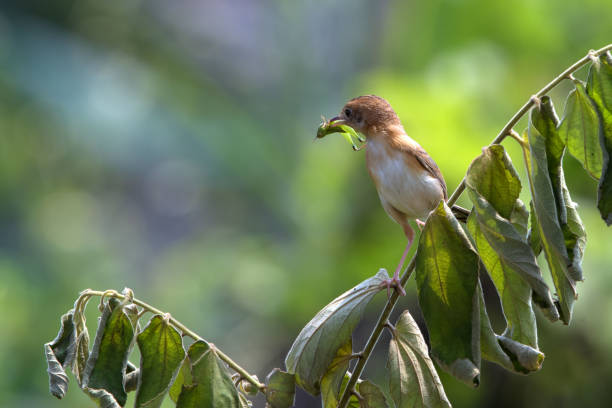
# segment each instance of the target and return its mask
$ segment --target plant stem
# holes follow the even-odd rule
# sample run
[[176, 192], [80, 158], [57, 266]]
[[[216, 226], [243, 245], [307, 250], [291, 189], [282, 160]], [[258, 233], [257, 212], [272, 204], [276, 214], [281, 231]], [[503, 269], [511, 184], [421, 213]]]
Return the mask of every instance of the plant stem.
[[[235, 362], [228, 356], [220, 350], [213, 344], [209, 343], [210, 347], [214, 350], [219, 357], [223, 361], [243, 378], [257, 388], [260, 392], [265, 393], [265, 385], [261, 383], [244, 369]], [[113, 297], [124, 300], [128, 297], [114, 290], [102, 291], [96, 291], [88, 289], [81, 293], [80, 298], [96, 296], [105, 297]], [[197, 341], [205, 341], [204, 339], [168, 314], [170, 316], [169, 321], [174, 327], [186, 335]], [[154, 307], [136, 298], [132, 298], [131, 302], [154, 314], [166, 315], [167, 314]]]
[[[514, 131], [513, 128], [535, 103], [538, 98], [540, 98], [549, 92], [556, 86], [565, 79], [569, 79], [572, 74], [586, 64], [592, 59], [601, 55], [612, 49], [612, 43], [596, 51], [592, 50], [585, 56], [566, 69], [534, 95], [516, 112], [490, 144], [491, 145], [500, 143]], [[388, 300], [362, 352], [362, 358], [358, 360], [338, 405], [338, 408], [346, 408], [350, 397], [355, 390], [354, 388], [372, 352], [399, 297], [398, 291], [394, 291], [392, 296]], [[465, 189], [465, 176], [446, 203], [451, 207], [458, 199]], [[417, 258], [414, 254], [401, 279], [401, 285], [405, 286], [415, 267]]]

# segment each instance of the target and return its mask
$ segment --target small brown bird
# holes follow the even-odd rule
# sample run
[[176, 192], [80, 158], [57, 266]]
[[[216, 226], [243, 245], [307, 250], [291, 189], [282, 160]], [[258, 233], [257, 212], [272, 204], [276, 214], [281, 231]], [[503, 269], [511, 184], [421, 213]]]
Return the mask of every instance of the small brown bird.
[[442, 199], [447, 200], [447, 189], [444, 179], [438, 166], [425, 150], [414, 140], [406, 134], [398, 116], [389, 103], [383, 98], [373, 95], [365, 95], [352, 99], [346, 103], [339, 116], [332, 118], [329, 123], [336, 125], [346, 125], [366, 136], [366, 162], [369, 173], [376, 187], [382, 205], [387, 214], [402, 227], [408, 242], [392, 278], [385, 283], [387, 289], [394, 287], [404, 296], [405, 292], [400, 283], [400, 273], [414, 239], [414, 231], [408, 222], [414, 219], [420, 229], [424, 225], [423, 221]]

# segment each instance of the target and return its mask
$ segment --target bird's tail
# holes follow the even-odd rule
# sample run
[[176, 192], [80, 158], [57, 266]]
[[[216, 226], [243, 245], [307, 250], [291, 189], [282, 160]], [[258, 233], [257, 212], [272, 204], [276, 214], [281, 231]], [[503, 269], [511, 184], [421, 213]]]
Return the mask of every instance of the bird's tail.
[[470, 214], [470, 210], [469, 210], [457, 205], [452, 205], [452, 210], [453, 214], [457, 220], [461, 222], [466, 223], [467, 219]]

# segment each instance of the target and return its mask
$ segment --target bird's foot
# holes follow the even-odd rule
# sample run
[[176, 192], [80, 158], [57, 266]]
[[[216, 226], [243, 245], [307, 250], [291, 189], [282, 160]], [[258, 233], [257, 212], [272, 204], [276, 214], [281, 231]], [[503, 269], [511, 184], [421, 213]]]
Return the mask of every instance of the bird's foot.
[[426, 223], [418, 219], [415, 220], [415, 221], [420, 231], [421, 230], [422, 231], [423, 227], [424, 229], [425, 224]]
[[387, 294], [388, 300], [391, 296], [391, 291], [390, 293], [391, 288], [393, 288], [397, 291], [400, 296], [405, 296], [406, 294], [405, 290], [402, 285], [398, 274], [394, 274], [392, 278], [384, 280], [381, 284], [381, 287], [385, 287], [387, 290]]

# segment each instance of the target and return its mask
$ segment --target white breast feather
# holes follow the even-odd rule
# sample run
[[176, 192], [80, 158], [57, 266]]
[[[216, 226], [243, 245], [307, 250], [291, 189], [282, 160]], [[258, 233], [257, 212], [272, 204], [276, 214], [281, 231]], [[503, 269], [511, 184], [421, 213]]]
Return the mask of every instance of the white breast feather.
[[377, 187], [379, 195], [391, 205], [412, 219], [426, 217], [433, 208], [442, 197], [442, 191], [439, 181], [424, 169], [417, 171], [406, 164], [402, 156], [406, 153], [399, 152], [388, 158], [382, 159], [378, 156], [384, 153], [384, 147], [376, 143], [368, 143], [367, 147], [373, 157], [371, 171], [379, 182]]

